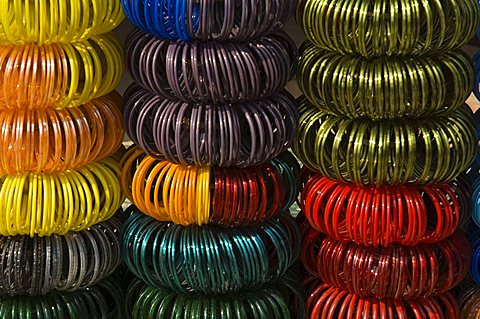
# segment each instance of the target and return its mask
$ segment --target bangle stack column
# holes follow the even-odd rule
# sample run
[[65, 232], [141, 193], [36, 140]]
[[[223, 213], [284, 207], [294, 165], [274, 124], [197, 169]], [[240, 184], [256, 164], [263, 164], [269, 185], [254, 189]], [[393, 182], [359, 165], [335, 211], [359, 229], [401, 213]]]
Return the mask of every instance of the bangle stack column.
[[4, 0], [0, 5], [0, 274], [0, 318], [104, 318], [121, 317], [123, 302], [121, 282], [115, 276], [108, 278], [121, 262], [119, 233], [121, 226], [119, 216], [112, 217], [124, 200], [120, 186], [120, 171], [117, 161], [109, 157], [119, 149], [124, 134], [120, 109], [121, 97], [114, 90], [123, 74], [124, 66], [120, 41], [111, 32], [124, 18], [119, 1], [55, 1], [51, 0], [29, 1]]
[[135, 144], [122, 159], [122, 187], [133, 204], [122, 235], [125, 263], [136, 277], [129, 290], [127, 307], [132, 318], [296, 318], [305, 317], [304, 302], [295, 272], [289, 271], [300, 251], [300, 234], [295, 222], [288, 212], [299, 192], [299, 166], [292, 154], [285, 152], [292, 142], [298, 115], [294, 99], [283, 88], [293, 76], [297, 66], [297, 51], [291, 39], [280, 29], [293, 12], [297, 1], [286, 0], [276, 1], [266, 0], [250, 2], [236, 0], [158, 1], [123, 1], [126, 17], [138, 27], [126, 38], [125, 53], [127, 67], [135, 82], [127, 90], [123, 99], [123, 113], [126, 132]]
[[474, 36], [479, 20], [479, 10], [476, 0], [419, 2], [306, 0], [299, 4], [297, 20], [309, 39], [301, 47], [297, 79], [304, 96], [300, 100], [300, 119], [293, 147], [296, 154], [305, 165], [301, 205], [308, 223], [303, 232], [302, 261], [313, 279], [307, 280], [309, 293], [307, 311], [310, 318], [458, 318], [460, 314], [458, 302], [449, 291], [463, 280], [470, 264], [471, 254], [467, 240], [456, 230], [468, 219], [470, 186], [463, 173], [474, 160], [477, 142], [471, 111], [464, 102], [472, 90], [473, 72], [469, 59], [458, 48]]

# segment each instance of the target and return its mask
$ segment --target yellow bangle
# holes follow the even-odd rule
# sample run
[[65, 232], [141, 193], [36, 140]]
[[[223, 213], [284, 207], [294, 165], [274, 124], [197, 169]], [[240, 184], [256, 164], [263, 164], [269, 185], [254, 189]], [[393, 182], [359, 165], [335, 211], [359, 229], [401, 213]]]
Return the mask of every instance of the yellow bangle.
[[124, 15], [119, 0], [68, 0], [64, 1], [52, 0], [3, 0], [0, 6], [0, 44], [12, 43], [17, 44], [32, 43], [45, 44], [57, 42], [65, 43], [82, 41], [92, 36], [108, 32], [112, 30], [123, 21]]
[[92, 163], [75, 170], [70, 170], [54, 175], [43, 174], [23, 173], [11, 175], [0, 175], [0, 236], [31, 235], [48, 236], [52, 234], [64, 235], [69, 231], [79, 231], [110, 218], [121, 205], [124, 199], [120, 186], [120, 171], [117, 162], [111, 159], [107, 159]]
[[125, 65], [122, 53], [122, 46], [117, 36], [112, 33], [93, 37], [82, 42], [44, 45], [28, 44], [20, 46], [11, 45], [0, 47], [0, 109], [25, 109], [54, 108], [59, 109], [77, 106], [109, 93], [117, 86], [125, 69]]

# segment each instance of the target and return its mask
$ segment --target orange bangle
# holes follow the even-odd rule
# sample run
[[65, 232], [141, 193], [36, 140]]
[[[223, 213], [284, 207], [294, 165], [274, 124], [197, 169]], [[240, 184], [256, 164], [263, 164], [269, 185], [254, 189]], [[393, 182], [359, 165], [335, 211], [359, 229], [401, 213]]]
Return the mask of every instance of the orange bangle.
[[84, 104], [94, 98], [102, 96], [112, 91], [117, 85], [124, 71], [124, 63], [121, 44], [118, 38], [112, 33], [93, 37], [82, 42], [44, 45], [28, 44], [20, 46], [11, 45], [0, 47], [0, 109], [25, 109], [54, 108], [58, 109], [77, 106]]
[[121, 114], [119, 108], [122, 99], [118, 93], [114, 92], [79, 107], [61, 110], [45, 109], [0, 112], [0, 173], [7, 173], [11, 174], [19, 172], [50, 173], [59, 172], [107, 157], [115, 152], [121, 144], [124, 134]]

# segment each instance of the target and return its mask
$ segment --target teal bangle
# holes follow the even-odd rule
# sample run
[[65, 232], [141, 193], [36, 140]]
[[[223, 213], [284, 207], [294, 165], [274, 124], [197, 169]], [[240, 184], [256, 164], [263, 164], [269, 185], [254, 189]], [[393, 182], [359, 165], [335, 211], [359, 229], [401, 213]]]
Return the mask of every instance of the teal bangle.
[[437, 183], [451, 181], [470, 166], [474, 160], [478, 143], [471, 110], [465, 105], [447, 117], [422, 118], [413, 122], [407, 119], [387, 120], [373, 122], [367, 119], [351, 119], [329, 115], [319, 111], [304, 98], [300, 98], [301, 119], [294, 140], [293, 148], [295, 153], [308, 168], [315, 171], [330, 179], [364, 185], [381, 185], [385, 184], [396, 185], [409, 183], [416, 184]]
[[160, 288], [166, 288], [183, 293], [195, 292], [209, 294], [218, 294], [235, 292], [244, 289], [258, 288], [281, 277], [298, 257], [300, 248], [300, 234], [293, 218], [283, 213], [254, 227], [232, 228], [224, 228], [210, 225], [185, 227], [171, 223], [160, 222], [137, 212], [129, 217], [123, 229], [122, 237], [124, 261], [131, 272], [149, 285]]

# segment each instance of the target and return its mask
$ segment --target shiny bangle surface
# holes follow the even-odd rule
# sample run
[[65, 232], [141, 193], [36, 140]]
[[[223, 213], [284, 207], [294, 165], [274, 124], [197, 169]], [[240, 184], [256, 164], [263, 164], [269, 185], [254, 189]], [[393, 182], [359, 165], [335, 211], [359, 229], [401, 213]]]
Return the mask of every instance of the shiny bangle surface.
[[312, 229], [303, 235], [302, 250], [302, 260], [309, 273], [320, 278], [323, 282], [336, 286], [363, 297], [375, 297], [381, 299], [389, 298], [400, 299], [418, 298], [441, 294], [457, 286], [463, 279], [470, 268], [470, 262], [472, 254], [468, 243], [464, 237], [458, 233], [447, 239], [436, 244], [421, 244], [411, 247], [394, 244], [384, 247], [377, 248], [360, 246], [354, 243], [343, 243], [324, 236]]
[[147, 32], [162, 38], [185, 41], [194, 40], [237, 40], [254, 38], [281, 28], [293, 13], [298, 0], [264, 0], [258, 2], [235, 0], [204, 0], [200, 1], [188, 0], [121, 0], [122, 6], [127, 17], [133, 24]]
[[461, 106], [471, 93], [474, 79], [473, 71], [469, 58], [460, 50], [436, 56], [400, 57], [381, 57], [369, 59], [353, 55], [344, 55], [334, 52], [323, 51], [306, 41], [300, 49], [299, 71], [297, 75], [297, 82], [301, 91], [315, 106], [326, 113], [353, 118], [366, 117], [376, 120], [392, 118], [433, 116], [449, 114]]
[[0, 6], [0, 44], [12, 43], [17, 45], [27, 43], [34, 43], [42, 44], [60, 42], [66, 43], [82, 41], [89, 37], [113, 30], [124, 18], [119, 0], [99, 0], [79, 1], [69, 0], [65, 1], [51, 0], [37, 0], [33, 1], [17, 0], [4, 0]]
[[224, 294], [246, 289], [258, 288], [281, 277], [297, 258], [300, 247], [300, 234], [294, 220], [286, 214], [281, 214], [254, 227], [228, 228], [206, 225], [201, 227], [195, 226], [186, 227], [170, 223], [163, 223], [135, 211], [126, 222], [122, 234], [124, 262], [133, 274], [151, 286], [169, 288], [177, 292], [186, 293], [192, 292], [208, 294]]
[[42, 295], [54, 290], [63, 291], [74, 291], [92, 286], [112, 273], [121, 262], [119, 233], [121, 228], [120, 217], [114, 217], [109, 220], [92, 226], [92, 227], [79, 232], [69, 232], [63, 236], [54, 234], [48, 237], [32, 237], [22, 236], [0, 237], [0, 295]]
[[480, 288], [477, 283], [473, 282], [471, 279], [467, 278], [462, 285], [459, 290], [459, 300], [461, 311], [460, 318], [465, 319], [477, 319], [480, 315]]
[[387, 299], [363, 298], [337, 287], [331, 286], [327, 284], [322, 284], [315, 288], [311, 293], [307, 301], [307, 308], [308, 318], [327, 318], [344, 319], [359, 318], [382, 319], [395, 319], [399, 318], [408, 319], [434, 318], [451, 319], [459, 318], [460, 311], [458, 303], [454, 296], [448, 292], [441, 295], [425, 298], [404, 300], [402, 299]]
[[200, 225], [209, 223], [219, 225], [236, 227], [250, 225], [272, 217], [280, 211], [288, 209], [294, 202], [299, 191], [300, 183], [298, 176], [299, 169], [298, 164], [290, 153], [286, 152], [262, 165], [243, 168], [232, 167], [228, 168], [201, 166], [188, 166], [173, 164], [167, 161], [157, 160], [149, 156], [144, 157], [141, 151], [134, 147], [129, 150], [121, 160], [122, 170], [122, 188], [127, 197], [144, 213], [160, 221], [169, 221], [186, 226], [193, 224]]
[[293, 145], [294, 152], [309, 169], [316, 171], [328, 178], [363, 185], [381, 185], [385, 184], [396, 185], [410, 183], [415, 184], [438, 183], [451, 181], [470, 166], [475, 158], [478, 142], [471, 110], [465, 105], [447, 117], [423, 118], [413, 122], [407, 119], [386, 120], [376, 122], [366, 119], [351, 119], [328, 115], [316, 109], [305, 98], [301, 98], [300, 105], [301, 116]]
[[55, 291], [45, 295], [33, 296], [14, 296], [16, 297], [4, 296], [0, 297], [0, 317], [7, 319], [32, 318], [39, 319], [53, 319], [92, 318], [101, 319], [124, 318], [125, 292], [125, 288], [122, 284], [122, 279], [117, 275], [113, 275], [98, 284], [86, 290], [81, 290], [74, 292], [59, 292]]
[[135, 29], [126, 40], [125, 53], [127, 68], [135, 81], [152, 92], [167, 99], [179, 99], [186, 102], [232, 102], [253, 101], [263, 97], [269, 96], [282, 89], [293, 76], [297, 69], [297, 49], [292, 39], [285, 32], [278, 32], [265, 36], [247, 41], [233, 42], [221, 42], [215, 41], [190, 43], [160, 39]]
[[27, 44], [18, 46], [12, 45], [0, 47], [0, 109], [27, 109], [50, 108], [60, 109], [84, 104], [94, 98], [100, 97], [114, 90], [123, 75], [125, 65], [122, 53], [122, 46], [117, 36], [111, 32], [103, 35], [95, 36], [81, 42], [69, 43], [55, 43], [47, 45]]
[[136, 279], [128, 288], [127, 301], [128, 314], [134, 319], [147, 318], [156, 319], [163, 319], [169, 316], [185, 319], [205, 317], [211, 319], [225, 318], [225, 314], [232, 314], [229, 318], [260, 318], [283, 319], [305, 319], [305, 298], [302, 290], [298, 283], [286, 278], [282, 278], [273, 284], [254, 290], [222, 295], [186, 294], [178, 293], [166, 288], [155, 288], [147, 285]]
[[148, 154], [156, 158], [162, 158], [174, 163], [189, 165], [208, 165], [225, 167], [232, 166], [244, 167], [261, 164], [283, 152], [291, 145], [299, 116], [294, 98], [286, 91], [274, 95], [254, 102], [247, 102], [235, 104], [212, 104], [190, 103], [164, 99], [134, 84], [126, 90], [123, 100], [124, 125], [127, 133], [134, 143], [146, 150]]
[[0, 161], [0, 172], [11, 174], [19, 172], [48, 173], [54, 173], [78, 167], [93, 161], [100, 160], [112, 154], [119, 148], [124, 136], [120, 106], [121, 96], [115, 92], [89, 102], [79, 107], [60, 110], [46, 109], [19, 111], [12, 110], [0, 112]]
[[23, 235], [30, 235], [49, 236], [53, 234], [65, 235], [70, 230], [79, 231], [110, 218], [121, 205], [124, 199], [120, 186], [120, 170], [117, 162], [107, 158], [98, 162], [93, 162], [85, 166], [53, 175], [47, 174], [19, 173], [12, 175], [0, 175], [0, 235], [6, 236]]
[[319, 231], [345, 243], [353, 241], [360, 245], [375, 246], [387, 246], [393, 243], [411, 246], [421, 243], [436, 243], [452, 235], [457, 229], [470, 218], [470, 199], [471, 189], [468, 180], [465, 175], [461, 175], [455, 180], [447, 184], [419, 186], [386, 186], [378, 187], [372, 186], [364, 187], [349, 183], [344, 183], [327, 179], [319, 175], [314, 175], [306, 183], [302, 190], [301, 203], [302, 209], [310, 225]]
[[480, 9], [476, 0], [466, 0], [458, 1], [450, 0], [424, 1], [420, 3], [404, 0], [392, 2], [364, 1], [360, 2], [349, 0], [307, 0], [300, 1], [296, 13], [298, 23], [310, 41], [323, 48], [348, 54], [359, 54], [367, 57], [435, 53], [448, 51], [461, 46], [469, 41], [474, 36], [480, 21]]

